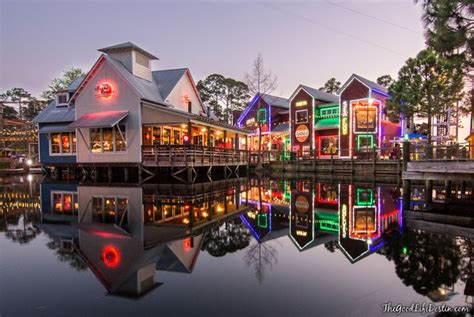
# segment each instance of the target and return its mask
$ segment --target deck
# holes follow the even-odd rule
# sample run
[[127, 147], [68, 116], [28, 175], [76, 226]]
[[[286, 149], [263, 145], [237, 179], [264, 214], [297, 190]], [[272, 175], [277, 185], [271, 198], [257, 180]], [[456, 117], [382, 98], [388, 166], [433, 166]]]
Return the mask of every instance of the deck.
[[212, 147], [192, 144], [186, 145], [165, 145], [143, 146], [143, 166], [166, 167], [198, 167], [221, 166], [233, 166], [248, 165], [249, 161], [249, 156], [248, 151], [244, 150]]

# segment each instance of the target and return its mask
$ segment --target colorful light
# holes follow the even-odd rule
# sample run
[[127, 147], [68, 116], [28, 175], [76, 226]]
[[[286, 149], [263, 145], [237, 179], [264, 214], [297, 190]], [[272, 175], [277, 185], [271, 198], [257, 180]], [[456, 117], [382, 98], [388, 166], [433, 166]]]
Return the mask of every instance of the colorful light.
[[105, 246], [102, 252], [102, 259], [105, 265], [112, 268], [118, 266], [120, 263], [121, 259], [120, 252], [116, 247], [112, 245]]
[[100, 97], [106, 100], [111, 99], [115, 91], [114, 92], [114, 88], [112, 84], [108, 82], [105, 82], [95, 87], [95, 95], [98, 97]]

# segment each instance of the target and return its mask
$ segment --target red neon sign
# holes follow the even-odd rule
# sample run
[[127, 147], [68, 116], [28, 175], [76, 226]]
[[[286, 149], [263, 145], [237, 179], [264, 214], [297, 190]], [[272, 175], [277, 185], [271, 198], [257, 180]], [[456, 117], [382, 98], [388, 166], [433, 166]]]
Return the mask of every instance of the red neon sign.
[[113, 96], [114, 92], [114, 88], [112, 84], [108, 82], [106, 82], [96, 86], [95, 91], [95, 95], [104, 99], [109, 99]]
[[117, 266], [120, 263], [121, 259], [120, 252], [115, 246], [109, 245], [105, 247], [104, 248], [102, 252], [102, 259], [105, 265], [112, 268]]

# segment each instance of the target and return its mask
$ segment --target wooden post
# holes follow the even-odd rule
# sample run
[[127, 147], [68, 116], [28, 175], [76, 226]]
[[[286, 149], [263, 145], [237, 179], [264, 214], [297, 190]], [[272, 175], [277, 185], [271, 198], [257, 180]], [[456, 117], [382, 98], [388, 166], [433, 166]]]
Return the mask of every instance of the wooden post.
[[445, 180], [445, 200], [449, 200], [451, 197], [452, 185], [452, 181], [450, 180]]
[[108, 175], [108, 182], [112, 182], [112, 167], [110, 166], [107, 167]]
[[129, 180], [129, 169], [128, 167], [124, 167], [124, 178], [125, 182], [128, 182]]
[[410, 144], [408, 141], [404, 141], [403, 144], [402, 148], [403, 166], [403, 171], [406, 172], [408, 163], [410, 160]]
[[402, 205], [403, 211], [408, 211], [410, 208], [411, 187], [411, 181], [407, 179], [403, 180], [403, 187]]
[[432, 198], [433, 182], [432, 180], [426, 180], [425, 183], [425, 203], [430, 203], [432, 202]]

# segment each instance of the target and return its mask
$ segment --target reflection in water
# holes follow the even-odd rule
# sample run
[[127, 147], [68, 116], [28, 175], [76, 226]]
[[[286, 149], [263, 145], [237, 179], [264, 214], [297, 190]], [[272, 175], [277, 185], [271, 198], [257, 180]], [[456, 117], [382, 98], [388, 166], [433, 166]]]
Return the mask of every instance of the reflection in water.
[[[358, 264], [372, 254], [382, 255], [394, 264], [397, 277], [407, 286], [434, 302], [447, 301], [461, 293], [472, 299], [474, 284], [472, 279], [471, 240], [467, 237], [420, 229], [402, 215], [400, 190], [393, 186], [286, 180], [276, 181], [262, 178], [242, 179], [190, 185], [162, 184], [108, 186], [45, 182], [41, 184], [24, 182], [19, 189], [12, 186], [4, 186], [2, 193], [2, 219], [1, 228], [7, 238], [20, 243], [31, 241], [42, 230], [48, 237], [47, 248], [54, 252], [59, 261], [67, 263], [77, 271], [91, 270], [109, 294], [134, 298], [138, 298], [162, 285], [161, 272], [192, 273], [202, 250], [216, 259], [237, 254], [260, 283], [264, 281], [287, 253], [282, 251], [287, 239], [298, 253], [309, 254], [322, 244], [328, 257], [342, 253], [350, 264]], [[414, 185], [411, 190], [410, 208], [415, 211], [425, 208], [426, 189]], [[41, 213], [37, 211], [41, 196]], [[23, 199], [24, 204], [12, 204]]]

